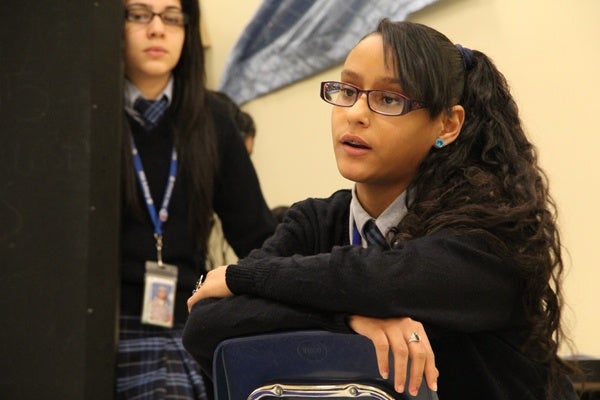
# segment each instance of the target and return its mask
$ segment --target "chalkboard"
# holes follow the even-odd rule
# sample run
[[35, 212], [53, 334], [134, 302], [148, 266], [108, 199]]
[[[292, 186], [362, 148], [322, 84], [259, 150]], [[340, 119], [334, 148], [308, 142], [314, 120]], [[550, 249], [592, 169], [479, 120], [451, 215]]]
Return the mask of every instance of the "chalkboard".
[[112, 399], [118, 295], [119, 154], [121, 136], [122, 88], [121, 45], [123, 19], [122, 3], [113, 1], [41, 1], [1, 0], [0, 5], [0, 183], [0, 382], [0, 399]]

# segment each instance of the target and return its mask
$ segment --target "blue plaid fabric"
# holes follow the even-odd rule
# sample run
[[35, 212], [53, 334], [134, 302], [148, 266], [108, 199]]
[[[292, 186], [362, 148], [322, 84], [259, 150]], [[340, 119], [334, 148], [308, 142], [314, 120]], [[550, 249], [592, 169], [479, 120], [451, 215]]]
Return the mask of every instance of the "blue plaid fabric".
[[363, 225], [363, 234], [369, 246], [376, 246], [382, 249], [388, 249], [389, 245], [388, 243], [376, 225], [375, 220], [370, 219]]
[[158, 122], [168, 107], [168, 100], [166, 96], [164, 96], [158, 100], [147, 100], [139, 96], [134, 103], [133, 107], [140, 115], [144, 119], [145, 125], [144, 123], [145, 128], [149, 129], [153, 129], [157, 126]]
[[116, 400], [123, 400], [139, 399], [144, 400], [207, 400], [206, 390], [197, 364], [183, 346], [181, 340], [182, 326], [170, 329], [141, 324], [139, 316], [120, 316], [120, 333], [118, 347], [116, 374]]

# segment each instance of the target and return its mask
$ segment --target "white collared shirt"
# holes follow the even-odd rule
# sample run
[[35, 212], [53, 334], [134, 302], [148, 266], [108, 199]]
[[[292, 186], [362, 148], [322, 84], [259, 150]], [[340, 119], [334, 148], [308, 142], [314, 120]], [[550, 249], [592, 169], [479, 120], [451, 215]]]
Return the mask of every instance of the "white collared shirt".
[[[391, 228], [397, 226], [407, 213], [406, 201], [407, 191], [404, 191], [387, 207], [375, 221], [376, 225], [385, 237]], [[373, 217], [366, 212], [360, 203], [356, 193], [356, 186], [353, 187], [352, 194], [352, 199], [350, 205], [349, 227], [350, 243], [353, 241], [354, 227], [356, 226], [361, 237], [361, 242], [363, 247], [367, 247], [367, 242], [363, 235], [362, 230], [365, 223]]]
[[[136, 100], [140, 97], [145, 98], [142, 94], [140, 90], [131, 82], [127, 79], [125, 79], [124, 88], [124, 107], [126, 112], [140, 123], [143, 123], [144, 121], [142, 117], [133, 107]], [[163, 95], [167, 97], [168, 105], [170, 105], [172, 100], [173, 90], [173, 84], [174, 80], [172, 75], [171, 75], [167, 85], [161, 94], [156, 98], [160, 99]]]

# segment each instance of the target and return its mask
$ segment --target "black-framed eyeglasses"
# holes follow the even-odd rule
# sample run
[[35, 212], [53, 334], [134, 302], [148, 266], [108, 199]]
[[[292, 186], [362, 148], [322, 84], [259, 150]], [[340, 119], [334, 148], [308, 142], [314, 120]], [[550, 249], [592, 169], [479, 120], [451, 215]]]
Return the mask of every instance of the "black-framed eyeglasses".
[[386, 90], [364, 90], [350, 84], [334, 81], [325, 81], [321, 83], [321, 90], [320, 95], [323, 100], [331, 104], [342, 107], [350, 107], [355, 104], [362, 93], [366, 93], [368, 108], [376, 113], [389, 116], [400, 116], [422, 108], [426, 108], [425, 104], [419, 101], [411, 99], [400, 93]]
[[165, 25], [176, 26], [183, 26], [187, 24], [190, 18], [182, 11], [176, 8], [168, 8], [160, 13], [155, 13], [145, 5], [137, 4], [136, 5], [132, 5], [125, 8], [125, 20], [131, 22], [141, 24], [149, 24], [155, 16], [159, 16]]

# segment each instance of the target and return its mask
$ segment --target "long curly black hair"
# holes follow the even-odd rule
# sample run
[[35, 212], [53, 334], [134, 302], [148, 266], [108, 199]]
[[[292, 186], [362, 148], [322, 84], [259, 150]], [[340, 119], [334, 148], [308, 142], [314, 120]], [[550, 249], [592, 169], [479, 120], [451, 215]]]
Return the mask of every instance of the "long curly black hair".
[[440, 149], [432, 148], [422, 164], [410, 188], [411, 200], [408, 204], [408, 214], [394, 230], [392, 240], [421, 237], [446, 228], [459, 232], [475, 232], [485, 235], [493, 246], [512, 258], [519, 265], [524, 284], [523, 300], [530, 328], [528, 339], [523, 350], [534, 360], [547, 366], [549, 373], [547, 394], [558, 393], [559, 373], [569, 370], [556, 353], [564, 335], [561, 326], [561, 276], [564, 268], [561, 253], [561, 242], [556, 224], [556, 207], [549, 193], [547, 178], [538, 165], [536, 151], [525, 135], [516, 105], [505, 78], [486, 55], [478, 51], [460, 50], [446, 36], [427, 26], [408, 22], [391, 22], [386, 19], [380, 22], [376, 31], [383, 39], [388, 63], [395, 68], [403, 89], [408, 96], [427, 104], [430, 117], [435, 118], [460, 103], [465, 109], [465, 120], [460, 134], [454, 142]]

